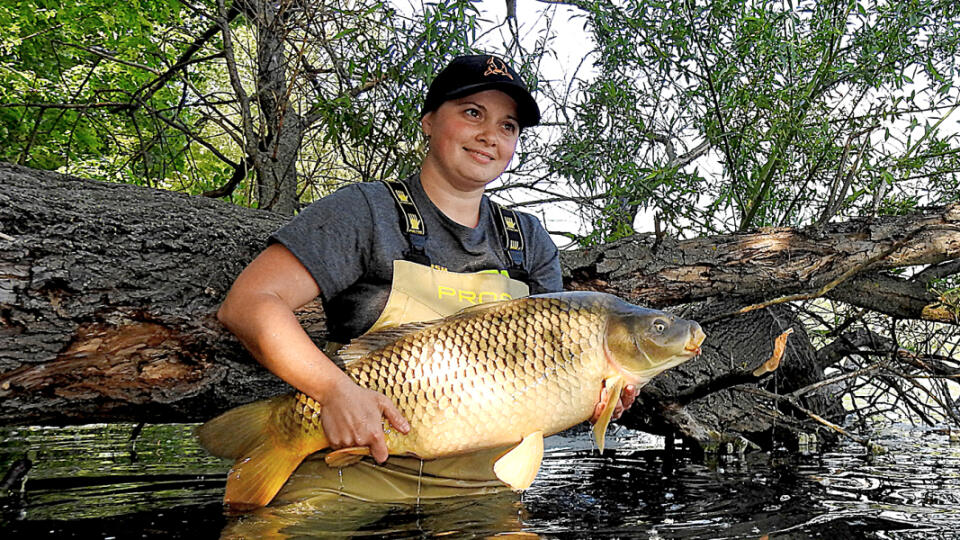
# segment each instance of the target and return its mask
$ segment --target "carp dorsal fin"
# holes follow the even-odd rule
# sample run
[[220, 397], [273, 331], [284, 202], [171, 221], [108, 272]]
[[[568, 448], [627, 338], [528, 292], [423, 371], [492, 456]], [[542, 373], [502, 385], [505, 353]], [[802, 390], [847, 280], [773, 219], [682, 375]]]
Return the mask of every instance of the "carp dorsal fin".
[[463, 308], [455, 313], [452, 317], [468, 316], [485, 312], [496, 308], [510, 300], [497, 300], [473, 305]]
[[336, 356], [340, 358], [346, 366], [397, 341], [408, 334], [419, 331], [437, 324], [440, 320], [409, 323], [384, 328], [357, 337], [337, 352]]
[[494, 464], [494, 472], [498, 479], [509, 486], [514, 490], [525, 490], [532, 484], [539, 470], [543, 455], [543, 431], [536, 431], [529, 434], [515, 447], [500, 457]]
[[416, 332], [445, 322], [454, 318], [475, 316], [495, 308], [509, 300], [493, 301], [466, 307], [446, 318], [435, 319], [430, 321], [414, 322], [393, 326], [389, 326], [361, 335], [339, 350], [336, 354], [343, 362], [345, 367], [359, 359], [383, 348], [395, 342], [410, 333]]
[[604, 452], [605, 440], [605, 434], [615, 409], [624, 385], [624, 380], [619, 376], [612, 376], [604, 381], [605, 387], [609, 389], [599, 417], [593, 428], [593, 432], [596, 443], [600, 453]]

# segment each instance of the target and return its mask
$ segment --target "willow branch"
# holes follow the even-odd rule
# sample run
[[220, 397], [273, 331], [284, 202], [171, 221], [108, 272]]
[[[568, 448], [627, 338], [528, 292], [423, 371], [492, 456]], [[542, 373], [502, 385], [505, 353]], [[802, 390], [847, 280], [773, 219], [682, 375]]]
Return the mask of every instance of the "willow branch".
[[244, 143], [244, 150], [248, 156], [256, 156], [258, 152], [257, 139], [254, 129], [250, 105], [250, 100], [243, 86], [236, 63], [230, 26], [229, 13], [225, 7], [224, 0], [217, 0], [220, 16], [216, 19], [223, 35], [224, 51], [230, 82], [239, 101], [242, 120]]
[[54, 40], [54, 43], [61, 45], [80, 49], [95, 55], [100, 58], [131, 67], [147, 71], [154, 74], [158, 74], [157, 70], [149, 66], [126, 60], [117, 57], [109, 51], [103, 49], [98, 47], [90, 47], [58, 40]]
[[19, 107], [30, 108], [53, 109], [82, 109], [105, 108], [115, 109], [119, 110], [133, 108], [132, 104], [128, 102], [103, 102], [81, 103], [64, 103], [42, 102], [23, 102], [21, 103], [4, 103], [0, 104], [0, 108], [15, 108]]
[[[195, 60], [191, 59], [205, 44], [221, 30], [221, 26], [218, 24], [212, 26], [194, 40], [174, 63], [165, 72], [160, 73], [158, 77], [135, 92], [135, 95], [143, 94], [142, 99], [147, 100], [162, 87], [179, 71], [190, 64], [215, 57], [223, 56], [224, 53], [218, 53], [201, 59]], [[225, 15], [227, 25], [240, 14], [240, 12], [234, 4]]]

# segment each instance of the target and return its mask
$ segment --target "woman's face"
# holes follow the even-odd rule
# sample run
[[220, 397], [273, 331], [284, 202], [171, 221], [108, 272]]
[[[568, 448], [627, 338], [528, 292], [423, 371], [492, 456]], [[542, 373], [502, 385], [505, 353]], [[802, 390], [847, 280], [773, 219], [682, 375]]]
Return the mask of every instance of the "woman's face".
[[443, 103], [438, 109], [425, 115], [421, 122], [422, 129], [430, 140], [430, 147], [423, 168], [433, 167], [447, 181], [457, 188], [467, 191], [481, 189], [503, 172], [513, 157], [520, 130], [517, 118], [517, 106], [512, 98], [499, 90], [487, 90]]

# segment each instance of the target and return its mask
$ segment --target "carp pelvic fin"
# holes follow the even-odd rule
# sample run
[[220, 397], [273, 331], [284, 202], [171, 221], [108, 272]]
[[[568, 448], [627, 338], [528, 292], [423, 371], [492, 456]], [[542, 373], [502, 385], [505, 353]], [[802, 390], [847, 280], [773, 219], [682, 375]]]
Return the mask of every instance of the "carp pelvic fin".
[[499, 480], [518, 491], [527, 489], [533, 482], [539, 470], [543, 455], [543, 431], [536, 431], [524, 437], [518, 445], [500, 457], [494, 464], [494, 472]]
[[605, 434], [615, 409], [624, 385], [624, 380], [618, 376], [608, 378], [604, 381], [604, 385], [608, 389], [601, 413], [593, 428], [593, 432], [596, 443], [600, 453], [604, 452], [605, 442]]
[[349, 447], [336, 450], [326, 455], [324, 459], [328, 466], [335, 468], [341, 468], [353, 465], [360, 461], [363, 457], [372, 455], [368, 447]]

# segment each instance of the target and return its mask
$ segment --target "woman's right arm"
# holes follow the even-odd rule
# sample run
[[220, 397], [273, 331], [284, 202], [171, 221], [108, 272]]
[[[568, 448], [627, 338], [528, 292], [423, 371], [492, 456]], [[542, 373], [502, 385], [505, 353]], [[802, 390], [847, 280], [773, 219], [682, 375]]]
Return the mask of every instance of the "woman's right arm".
[[373, 458], [382, 463], [387, 457], [381, 418], [386, 417], [395, 428], [406, 434], [410, 427], [392, 402], [381, 393], [358, 386], [317, 347], [305, 332], [294, 314], [294, 310], [317, 297], [320, 291], [314, 279], [300, 261], [283, 244], [272, 244], [244, 269], [235, 281], [216, 316], [244, 345], [257, 360], [274, 374], [317, 401], [321, 406], [321, 423], [332, 448], [359, 446], [370, 447]]

